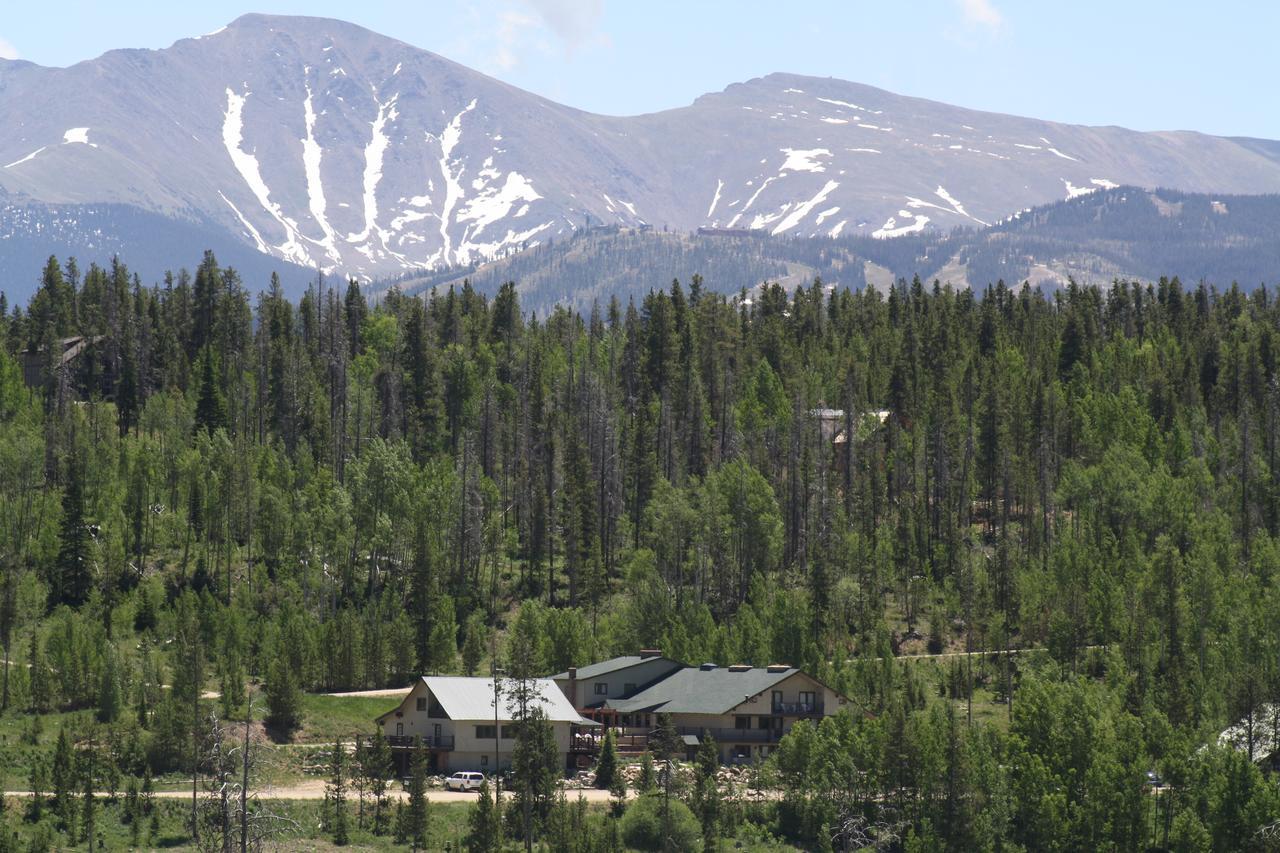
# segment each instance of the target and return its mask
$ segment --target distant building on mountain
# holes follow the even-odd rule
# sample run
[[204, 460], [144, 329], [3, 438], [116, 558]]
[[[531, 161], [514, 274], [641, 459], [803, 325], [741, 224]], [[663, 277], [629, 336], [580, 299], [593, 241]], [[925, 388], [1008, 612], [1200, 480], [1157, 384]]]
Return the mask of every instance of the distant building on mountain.
[[102, 346], [106, 336], [87, 336], [79, 335], [60, 339], [54, 343], [52, 353], [47, 345], [29, 347], [20, 354], [24, 380], [27, 385], [34, 388], [42, 387], [51, 381], [57, 381], [57, 387], [74, 399], [84, 399], [97, 395], [104, 399], [112, 399], [117, 377], [110, 360], [103, 357]]

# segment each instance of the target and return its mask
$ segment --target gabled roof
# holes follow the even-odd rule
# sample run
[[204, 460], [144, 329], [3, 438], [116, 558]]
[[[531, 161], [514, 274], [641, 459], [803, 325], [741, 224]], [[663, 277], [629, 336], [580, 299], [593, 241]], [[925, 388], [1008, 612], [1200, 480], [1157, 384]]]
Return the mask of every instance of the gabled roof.
[[793, 666], [785, 669], [755, 668], [736, 671], [722, 667], [709, 670], [687, 666], [628, 698], [607, 701], [603, 706], [623, 713], [649, 712], [695, 714], [725, 714], [749, 697], [757, 695], [801, 671]]
[[[501, 705], [495, 718], [493, 679], [477, 677], [424, 676], [421, 680], [450, 719], [456, 721], [486, 721], [509, 722], [519, 716], [513, 685], [510, 680], [499, 679]], [[534, 695], [549, 721], [594, 725], [579, 715], [565, 696], [552, 680], [543, 678], [531, 681]], [[378, 718], [379, 722], [392, 712]]]
[[[660, 655], [629, 655], [617, 657], [604, 661], [577, 668], [576, 675], [577, 679], [582, 680], [596, 678], [644, 663], [655, 661], [663, 661], [676, 667], [683, 666], [683, 664]], [[566, 671], [550, 676], [552, 680], [567, 680], [571, 675]]]

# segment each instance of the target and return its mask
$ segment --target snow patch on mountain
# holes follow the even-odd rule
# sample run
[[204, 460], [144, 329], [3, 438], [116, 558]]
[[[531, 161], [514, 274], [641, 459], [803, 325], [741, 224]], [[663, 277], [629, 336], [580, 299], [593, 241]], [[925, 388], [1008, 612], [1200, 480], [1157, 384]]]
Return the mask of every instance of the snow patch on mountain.
[[772, 231], [773, 235], [778, 235], [796, 226], [816, 207], [824, 201], [833, 191], [839, 187], [839, 182], [832, 180], [828, 180], [822, 189], [810, 199], [794, 207]]
[[[282, 208], [270, 199], [270, 191], [262, 177], [257, 157], [241, 149], [243, 138], [243, 110], [250, 92], [241, 95], [226, 87], [227, 105], [222, 126], [222, 139], [224, 146], [236, 169], [262, 208], [276, 220], [285, 232], [285, 241], [275, 247], [287, 260], [306, 266], [314, 266], [310, 255], [300, 242], [297, 224], [283, 214]], [[241, 215], [242, 221], [248, 221]]]
[[21, 158], [5, 165], [4, 168], [7, 169], [20, 165], [33, 159], [42, 152], [46, 150], [47, 146], [42, 146]]
[[440, 135], [441, 154], [438, 163], [445, 186], [445, 196], [440, 215], [440, 233], [443, 245], [433, 260], [447, 264], [455, 262], [452, 252], [452, 239], [448, 228], [454, 207], [463, 194], [461, 183], [462, 166], [454, 167], [451, 156], [461, 138], [461, 123], [464, 115], [475, 108], [478, 99], [473, 98], [466, 107], [453, 116]]
[[719, 202], [724, 184], [722, 179], [718, 179], [716, 189], [706, 215], [709, 220], [711, 218]]
[[470, 241], [477, 236], [488, 226], [510, 215], [512, 208], [522, 203], [530, 203], [543, 197], [534, 188], [528, 178], [513, 171], [506, 174], [505, 180], [501, 185], [493, 184], [488, 185], [477, 195], [460, 208], [456, 217], [458, 222], [473, 222], [474, 226], [468, 228], [464, 241]]
[[399, 116], [396, 106], [398, 93], [385, 102], [378, 100], [375, 93], [377, 112], [372, 122], [370, 139], [364, 150], [365, 167], [363, 173], [363, 206], [365, 218], [364, 227], [361, 232], [347, 235], [348, 242], [367, 245], [357, 246], [357, 250], [373, 261], [373, 249], [366, 244], [370, 237], [376, 231], [384, 249], [388, 249], [387, 245], [388, 233], [378, 227], [378, 211], [377, 188], [382, 179], [384, 159], [390, 140], [386, 132], [387, 124], [396, 120]]
[[243, 214], [236, 205], [229, 200], [223, 192], [219, 191], [219, 195], [222, 199], [232, 210], [246, 229], [246, 234], [253, 239], [259, 251], [265, 253], [269, 253], [269, 249], [265, 242], [256, 228]]
[[802, 149], [782, 148], [780, 152], [786, 155], [786, 159], [780, 168], [779, 172], [792, 171], [823, 172], [826, 168], [817, 161], [819, 157], [831, 157], [831, 150], [824, 148]]
[[88, 137], [89, 127], [76, 127], [66, 130], [63, 137], [63, 144], [84, 144], [94, 148], [99, 147], [94, 143], [90, 142]]
[[920, 232], [930, 220], [928, 216], [921, 214], [913, 214], [908, 210], [900, 210], [897, 216], [912, 220], [909, 224], [898, 226], [896, 217], [890, 216], [883, 226], [872, 233], [873, 238], [882, 239], [901, 236], [907, 234]]
[[309, 208], [313, 219], [324, 235], [318, 244], [324, 251], [327, 258], [335, 262], [341, 262], [341, 255], [336, 244], [337, 236], [327, 219], [327, 204], [321, 174], [323, 150], [316, 140], [314, 132], [317, 118], [314, 110], [312, 91], [309, 82], [305, 85], [304, 114], [305, 136], [301, 141], [303, 148], [303, 160]]
[[878, 115], [883, 113], [881, 110], [872, 110], [847, 101], [820, 97], [817, 97], [816, 100], [829, 104], [843, 107], [854, 110]]
[[1098, 187], [1080, 187], [1073, 185], [1067, 178], [1061, 178], [1062, 182], [1066, 189], [1068, 199], [1079, 197], [1097, 191]]
[[989, 224], [968, 213], [963, 204], [956, 199], [943, 187], [940, 184], [935, 191], [935, 194], [952, 207], [955, 212], [980, 224], [985, 226]]

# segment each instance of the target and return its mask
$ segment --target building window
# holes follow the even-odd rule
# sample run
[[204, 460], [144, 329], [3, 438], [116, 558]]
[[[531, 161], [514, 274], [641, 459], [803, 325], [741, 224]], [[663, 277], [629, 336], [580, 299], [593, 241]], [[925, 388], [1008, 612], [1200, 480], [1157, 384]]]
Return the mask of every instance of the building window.
[[475, 725], [475, 735], [477, 739], [494, 739], [497, 735], [497, 728], [491, 724], [489, 725]]
[[772, 718], [763, 716], [758, 718], [758, 728], [761, 730], [769, 730], [773, 728]]
[[800, 704], [804, 710], [809, 711], [816, 709], [816, 693], [809, 691], [801, 691], [799, 695]]
[[508, 740], [514, 739], [518, 736], [517, 731], [517, 726], [513, 724], [511, 725], [503, 725], [501, 728], [501, 738]]
[[594, 684], [594, 691], [595, 695], [608, 695], [608, 684], [603, 682], [598, 682]]
[[735, 719], [735, 729], [742, 730], [746, 730], [751, 728], [750, 723], [750, 717], [746, 716], [737, 716]]
[[782, 691], [774, 690], [776, 691], [772, 691], [772, 707], [776, 710], [780, 710], [784, 703]]
[[489, 757], [487, 754], [482, 754], [480, 758], [481, 758], [481, 766], [487, 766]]
[[418, 697], [416, 700], [416, 712], [425, 712], [427, 709], [427, 697]]

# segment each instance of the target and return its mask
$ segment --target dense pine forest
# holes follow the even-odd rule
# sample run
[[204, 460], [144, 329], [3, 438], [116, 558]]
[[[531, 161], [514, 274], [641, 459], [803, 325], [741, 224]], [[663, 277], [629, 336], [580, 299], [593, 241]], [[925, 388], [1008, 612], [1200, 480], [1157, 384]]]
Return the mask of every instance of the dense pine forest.
[[[1280, 720], [1280, 381], [1280, 309], [1270, 291], [1187, 287], [1177, 280], [1042, 292], [998, 284], [979, 292], [905, 281], [888, 292], [769, 287], [727, 298], [696, 276], [636, 301], [527, 314], [512, 283], [488, 299], [467, 286], [413, 297], [320, 278], [296, 305], [272, 282], [246, 282], [207, 253], [197, 268], [148, 287], [118, 262], [106, 268], [50, 260], [31, 303], [0, 310], [0, 640], [4, 653], [0, 788], [48, 791], [56, 821], [7, 800], [0, 839], [35, 819], [73, 836], [86, 819], [66, 804], [86, 785], [187, 775], [206, 720], [268, 719], [277, 740], [294, 738], [305, 694], [403, 686], [420, 673], [481, 674], [517, 655], [541, 675], [648, 647], [689, 663], [799, 665], [851, 699], [850, 710], [790, 734], [758, 773], [766, 797], [719, 792], [697, 765], [679, 814], [701, 824], [689, 845], [852, 850], [1270, 850], [1280, 843], [1280, 791], [1269, 769]], [[610, 849], [615, 810], [587, 817], [548, 806], [538, 832], [579, 849]], [[95, 755], [88, 783], [72, 782], [69, 752]], [[1229, 726], [1247, 732], [1244, 744], [1219, 744]], [[500, 843], [472, 827], [471, 850]]]

